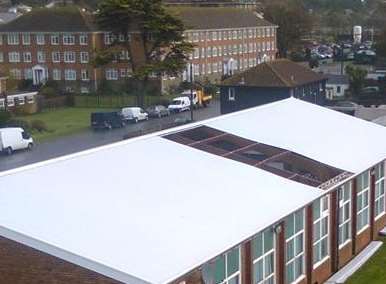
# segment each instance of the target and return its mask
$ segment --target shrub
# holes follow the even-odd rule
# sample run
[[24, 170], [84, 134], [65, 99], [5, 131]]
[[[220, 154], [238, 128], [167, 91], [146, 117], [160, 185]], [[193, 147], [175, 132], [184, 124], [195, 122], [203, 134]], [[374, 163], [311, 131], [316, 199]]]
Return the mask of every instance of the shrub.
[[10, 121], [11, 117], [11, 113], [9, 112], [4, 111], [0, 111], [0, 127], [3, 126], [8, 125], [6, 124]]
[[41, 89], [40, 88], [39, 95], [45, 96], [43, 97], [48, 98], [52, 98], [57, 96], [58, 95], [56, 90], [55, 89], [51, 87], [46, 87], [46, 86]]
[[22, 128], [27, 131], [31, 129], [31, 127], [28, 121], [23, 120], [19, 119], [10, 119], [7, 124], [8, 127], [18, 127]]
[[31, 123], [31, 128], [39, 132], [43, 132], [48, 130], [47, 126], [45, 122], [41, 120], [33, 120]]

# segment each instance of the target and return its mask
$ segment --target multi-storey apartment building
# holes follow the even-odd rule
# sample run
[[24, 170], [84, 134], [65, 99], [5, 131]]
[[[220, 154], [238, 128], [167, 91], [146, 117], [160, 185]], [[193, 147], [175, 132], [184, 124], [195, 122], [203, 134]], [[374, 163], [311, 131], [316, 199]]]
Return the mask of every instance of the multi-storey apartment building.
[[[111, 81], [122, 81], [131, 75], [131, 64], [141, 65], [145, 59], [140, 34], [134, 31], [127, 35], [120, 35], [117, 40], [127, 44], [128, 50], [123, 49], [113, 62], [101, 68], [95, 68], [92, 63], [96, 52], [104, 49], [110, 45], [114, 39], [111, 33], [99, 30], [92, 15], [73, 7], [38, 9], [20, 17], [10, 23], [0, 26], [0, 71], [16, 79], [30, 79], [36, 85], [52, 80], [59, 82], [66, 88], [82, 92], [86, 92], [97, 89], [99, 84], [104, 80]], [[276, 50], [276, 35], [275, 26], [259, 18], [250, 11], [232, 8], [185, 8], [174, 11], [181, 17], [189, 28], [185, 33], [188, 40], [196, 45], [190, 60], [194, 67], [194, 74], [201, 77], [208, 77], [212, 79], [218, 79], [224, 74], [228, 74], [254, 66], [262, 61], [274, 59]], [[174, 78], [163, 78], [162, 82], [165, 87], [170, 82], [176, 84], [181, 81]]]

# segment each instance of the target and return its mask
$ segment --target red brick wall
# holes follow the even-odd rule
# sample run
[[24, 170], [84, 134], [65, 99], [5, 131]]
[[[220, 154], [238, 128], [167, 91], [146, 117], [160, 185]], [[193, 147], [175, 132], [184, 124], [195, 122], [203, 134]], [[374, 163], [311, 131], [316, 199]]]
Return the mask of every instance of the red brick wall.
[[26, 246], [2, 237], [0, 237], [0, 284], [88, 284], [119, 284], [119, 282], [97, 273], [68, 262]]
[[356, 254], [360, 252], [362, 250], [370, 243], [371, 239], [370, 228], [368, 228], [362, 232], [358, 235], [356, 237], [356, 246], [355, 250]]
[[339, 250], [339, 268], [343, 267], [346, 264], [351, 260], [352, 256], [352, 243], [350, 240], [350, 242], [345, 245], [345, 246], [340, 249]]
[[379, 218], [376, 221], [375, 219], [374, 226], [374, 238], [377, 238], [379, 231], [381, 231], [386, 225], [386, 214], [385, 214]]
[[331, 274], [331, 257], [314, 269], [313, 270], [312, 275], [312, 279], [311, 283], [314, 284], [319, 284], [323, 283], [328, 279]]

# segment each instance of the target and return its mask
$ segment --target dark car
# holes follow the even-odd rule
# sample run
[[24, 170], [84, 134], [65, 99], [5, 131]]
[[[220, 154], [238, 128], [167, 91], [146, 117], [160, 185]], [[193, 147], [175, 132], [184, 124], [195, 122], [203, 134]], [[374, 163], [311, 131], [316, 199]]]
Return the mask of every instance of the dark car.
[[170, 115], [170, 111], [165, 106], [161, 105], [155, 105], [147, 108], [146, 111], [148, 113], [149, 117], [156, 117], [160, 118], [164, 116], [168, 116]]
[[91, 127], [94, 129], [104, 129], [119, 128], [125, 126], [124, 121], [121, 114], [118, 112], [97, 112], [91, 114]]

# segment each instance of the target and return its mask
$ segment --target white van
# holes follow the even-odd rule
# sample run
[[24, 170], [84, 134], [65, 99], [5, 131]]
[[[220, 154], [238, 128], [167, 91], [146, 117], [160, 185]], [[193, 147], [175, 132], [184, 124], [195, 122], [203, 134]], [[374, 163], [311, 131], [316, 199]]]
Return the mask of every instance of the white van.
[[190, 98], [185, 96], [184, 97], [180, 97], [174, 98], [170, 105], [169, 104], [168, 108], [170, 112], [182, 112], [188, 110], [190, 110]]
[[138, 121], [147, 120], [148, 120], [148, 115], [142, 108], [138, 107], [125, 107], [127, 108], [122, 108], [121, 113], [124, 121], [128, 122], [130, 122], [128, 121], [137, 123]]
[[31, 136], [21, 128], [0, 128], [0, 151], [3, 152], [7, 153], [9, 155], [13, 153], [13, 151], [17, 150], [26, 149], [32, 149], [33, 145], [33, 140]]
[[[193, 100], [192, 98], [193, 105], [197, 105], [199, 102], [198, 95], [196, 90], [193, 90], [192, 95], [193, 93]], [[190, 90], [186, 90], [181, 93], [181, 96], [188, 97], [190, 101], [191, 92]]]

